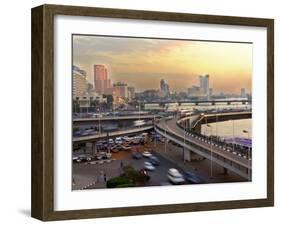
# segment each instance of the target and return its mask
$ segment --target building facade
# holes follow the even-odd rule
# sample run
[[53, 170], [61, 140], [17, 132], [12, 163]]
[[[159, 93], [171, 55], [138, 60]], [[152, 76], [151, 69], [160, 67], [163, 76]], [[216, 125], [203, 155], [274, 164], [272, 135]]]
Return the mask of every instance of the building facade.
[[85, 94], [88, 90], [88, 83], [86, 77], [86, 72], [82, 70], [78, 67], [77, 66], [73, 66], [72, 71], [72, 83], [73, 89], [72, 91], [73, 97]]
[[169, 97], [170, 95], [169, 85], [166, 83], [164, 79], [161, 79], [160, 82], [160, 86], [161, 96], [165, 97]]
[[241, 88], [240, 97], [243, 98], [247, 98], [247, 96], [245, 88]]
[[104, 94], [108, 94], [108, 89], [112, 88], [111, 81], [112, 80], [108, 79], [108, 75], [107, 68], [103, 65], [94, 65], [93, 68], [94, 80], [95, 90], [97, 93]]
[[127, 84], [119, 82], [118, 82], [114, 84], [113, 85], [113, 93], [114, 97], [128, 98], [128, 88]]
[[210, 77], [209, 75], [205, 75], [204, 77], [204, 75], [200, 75], [199, 77], [200, 83], [200, 87], [205, 95], [206, 95], [207, 98], [209, 98], [209, 77]]
[[135, 98], [135, 88], [131, 86], [129, 86], [128, 89], [128, 99], [131, 100]]
[[78, 106], [82, 108], [87, 108], [91, 107], [91, 105], [95, 102], [102, 103], [106, 103], [107, 101], [107, 99], [103, 97], [104, 96], [95, 92], [88, 92], [90, 93], [86, 93], [79, 95], [75, 96], [75, 100]]

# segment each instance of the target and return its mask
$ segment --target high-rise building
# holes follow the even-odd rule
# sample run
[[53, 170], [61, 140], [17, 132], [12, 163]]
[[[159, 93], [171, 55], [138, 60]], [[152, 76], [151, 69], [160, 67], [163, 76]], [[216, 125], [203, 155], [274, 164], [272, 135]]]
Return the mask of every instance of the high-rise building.
[[203, 76], [205, 75], [200, 75], [199, 77], [200, 83], [200, 87], [205, 95], [207, 96], [205, 97], [209, 98], [210, 94], [209, 96], [209, 77], [211, 77], [207, 74], [208, 75]]
[[128, 88], [127, 84], [119, 82], [118, 82], [114, 84], [113, 85], [113, 93], [114, 97], [128, 98]]
[[86, 79], [86, 72], [78, 67], [77, 66], [73, 66], [72, 71], [73, 78], [72, 82], [73, 88], [72, 94], [74, 99], [77, 96], [84, 95], [88, 90], [88, 83]]
[[112, 88], [110, 79], [108, 79], [108, 77], [107, 68], [103, 65], [94, 65], [93, 69], [94, 79], [95, 91], [101, 94], [109, 93], [108, 92], [107, 88], [108, 89]]
[[166, 83], [164, 79], [161, 79], [160, 82], [160, 89], [163, 96], [164, 97], [168, 97], [170, 94], [169, 85]]
[[131, 86], [129, 87], [128, 88], [128, 99], [131, 100], [135, 98], [135, 88]]
[[193, 86], [189, 88], [188, 87], [187, 95], [190, 97], [201, 97], [199, 98], [205, 97], [205, 93], [204, 93], [202, 88], [198, 86]]
[[245, 88], [241, 88], [241, 93], [240, 94], [241, 98], [246, 98], [247, 96]]

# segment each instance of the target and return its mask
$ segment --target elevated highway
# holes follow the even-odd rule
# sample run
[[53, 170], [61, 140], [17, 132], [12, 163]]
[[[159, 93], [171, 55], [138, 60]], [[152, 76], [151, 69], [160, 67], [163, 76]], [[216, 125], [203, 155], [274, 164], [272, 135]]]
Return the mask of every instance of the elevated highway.
[[153, 129], [153, 126], [151, 125], [149, 126], [147, 126], [136, 128], [124, 130], [115, 131], [113, 132], [103, 133], [92, 135], [76, 137], [73, 137], [73, 143], [79, 143], [92, 141], [96, 141], [102, 139], [111, 138], [121, 136], [129, 135], [138, 133], [147, 131]]
[[181, 128], [177, 125], [178, 118], [168, 119], [161, 119], [155, 126], [155, 130], [167, 139], [172, 141], [176, 143], [184, 148], [184, 158], [190, 161], [190, 157], [192, 152], [197, 154], [212, 161], [226, 169], [231, 171], [237, 174], [246, 179], [250, 180], [251, 176], [251, 160], [244, 157], [238, 155], [234, 153], [222, 146], [214, 142], [203, 138], [192, 133], [187, 133]]
[[73, 123], [76, 124], [88, 122], [95, 122], [102, 121], [100, 122], [108, 121], [112, 121], [129, 120], [147, 120], [152, 119], [160, 117], [156, 115], [130, 115], [128, 116], [120, 116], [102, 117], [96, 117], [78, 118], [73, 118]]

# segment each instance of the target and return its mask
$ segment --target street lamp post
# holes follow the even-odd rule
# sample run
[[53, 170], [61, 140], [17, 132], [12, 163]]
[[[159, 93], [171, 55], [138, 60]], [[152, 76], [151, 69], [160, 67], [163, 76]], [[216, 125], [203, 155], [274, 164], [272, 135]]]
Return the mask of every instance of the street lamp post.
[[[167, 146], [166, 148], [167, 142], [167, 130], [166, 132], [167, 129], [165, 124], [165, 154], [166, 152]], [[166, 124], [166, 121], [165, 122]]]
[[211, 139], [210, 140], [210, 144], [211, 158], [211, 179], [213, 176], [213, 161], [212, 146], [212, 126], [208, 124], [207, 123], [207, 127], [209, 127], [211, 131], [211, 136], [210, 134]]
[[187, 121], [185, 119], [184, 124], [184, 140], [183, 155], [183, 161], [185, 164], [185, 150], [186, 136], [187, 125]]
[[101, 127], [100, 116], [101, 118], [100, 112], [98, 107], [97, 111], [99, 112], [98, 116], [99, 120], [98, 119], [99, 125], [99, 134], [101, 134]]
[[140, 113], [141, 103], [139, 101], [139, 129], [140, 127]]
[[[248, 180], [250, 181], [251, 180], [250, 169], [250, 165], [251, 167], [250, 162], [250, 144], [248, 147], [248, 160], [249, 164], [248, 168], [249, 166], [248, 171]], [[242, 130], [244, 131], [242, 132], [247, 134], [248, 142], [250, 139], [249, 131], [247, 130]]]
[[217, 107], [216, 105], [216, 137], [218, 140], [218, 124], [217, 126], [218, 120]]

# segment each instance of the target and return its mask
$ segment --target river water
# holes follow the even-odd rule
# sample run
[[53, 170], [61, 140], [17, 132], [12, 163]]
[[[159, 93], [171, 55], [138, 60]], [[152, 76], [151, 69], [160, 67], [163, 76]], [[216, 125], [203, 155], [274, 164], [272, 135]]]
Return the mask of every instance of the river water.
[[[210, 123], [211, 127], [207, 127], [206, 125], [202, 125], [201, 132], [203, 134], [208, 136], [213, 135], [215, 135], [226, 138], [231, 138], [235, 137], [238, 138], [251, 139], [252, 131], [252, 119], [242, 119], [240, 120], [236, 120], [226, 121], [214, 123]], [[248, 133], [246, 132], [244, 131], [248, 131]]]

